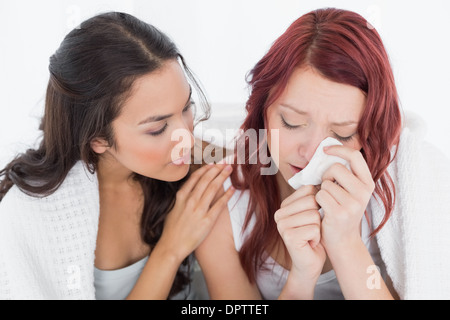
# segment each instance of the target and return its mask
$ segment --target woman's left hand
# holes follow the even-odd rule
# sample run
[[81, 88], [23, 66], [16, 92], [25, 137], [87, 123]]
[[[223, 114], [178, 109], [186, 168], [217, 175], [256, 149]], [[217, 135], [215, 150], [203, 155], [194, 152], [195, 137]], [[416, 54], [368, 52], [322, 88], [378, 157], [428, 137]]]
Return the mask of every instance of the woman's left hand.
[[337, 156], [348, 161], [351, 167], [351, 171], [347, 169], [344, 165], [338, 163], [331, 166], [324, 174], [322, 178], [321, 190], [316, 195], [316, 201], [322, 208], [324, 212], [324, 217], [322, 223], [322, 243], [327, 251], [333, 250], [347, 246], [355, 241], [361, 239], [360, 229], [362, 218], [375, 187], [370, 171], [360, 151], [344, 146], [331, 146], [324, 150], [327, 154]]

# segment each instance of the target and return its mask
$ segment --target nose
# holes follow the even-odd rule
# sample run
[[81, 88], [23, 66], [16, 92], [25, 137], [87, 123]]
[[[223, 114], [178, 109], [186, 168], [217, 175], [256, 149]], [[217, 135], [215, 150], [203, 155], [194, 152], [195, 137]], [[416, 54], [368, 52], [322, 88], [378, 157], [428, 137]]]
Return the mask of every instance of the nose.
[[193, 133], [193, 124], [191, 120], [190, 122], [186, 119], [181, 118], [176, 124], [176, 128], [172, 132], [171, 140], [174, 141], [174, 149], [177, 149], [178, 156], [182, 156], [189, 152], [194, 147], [195, 139]]
[[189, 147], [190, 147], [191, 150], [193, 148], [195, 143], [195, 139], [193, 133], [193, 124], [189, 124], [187, 123], [184, 129], [189, 133], [190, 143]]
[[313, 156], [316, 150], [319, 145], [326, 137], [326, 135], [319, 133], [312, 133], [309, 138], [300, 145], [299, 144], [298, 152], [301, 157], [305, 159], [309, 162]]
[[190, 147], [192, 148], [194, 146], [195, 140], [193, 133], [194, 129], [193, 118], [189, 116], [189, 117], [182, 116], [181, 119], [182, 124], [183, 128], [189, 132], [190, 140]]

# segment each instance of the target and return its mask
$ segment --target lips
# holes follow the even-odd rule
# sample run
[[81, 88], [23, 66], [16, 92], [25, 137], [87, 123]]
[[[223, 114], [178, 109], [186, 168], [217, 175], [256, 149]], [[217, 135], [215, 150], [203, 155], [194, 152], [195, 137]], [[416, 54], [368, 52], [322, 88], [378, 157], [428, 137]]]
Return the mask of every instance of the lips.
[[302, 167], [298, 167], [291, 164], [289, 164], [291, 169], [294, 175], [295, 174], [299, 172], [303, 169]]
[[177, 159], [172, 162], [172, 164], [179, 166], [184, 164], [188, 164], [190, 163], [191, 155], [192, 154], [188, 153], [184, 155], [184, 156]]

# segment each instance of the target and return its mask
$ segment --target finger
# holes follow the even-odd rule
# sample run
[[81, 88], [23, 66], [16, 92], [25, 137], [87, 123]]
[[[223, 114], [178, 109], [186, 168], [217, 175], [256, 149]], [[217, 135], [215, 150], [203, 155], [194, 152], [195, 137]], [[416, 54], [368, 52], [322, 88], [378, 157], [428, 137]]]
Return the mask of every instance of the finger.
[[213, 167], [212, 165], [205, 165], [193, 172], [188, 179], [179, 190], [178, 193], [187, 196], [192, 190], [195, 186], [199, 180], [207, 171]]
[[[212, 168], [207, 171], [198, 181], [192, 190], [190, 197], [191, 197], [196, 200], [200, 200], [203, 195], [203, 194], [208, 187], [211, 182], [227, 167], [229, 167], [229, 165], [221, 164], [215, 164], [217, 165], [212, 165]], [[231, 171], [227, 171], [228, 175], [231, 174]]]
[[279, 209], [275, 214], [275, 221], [277, 221], [291, 215], [300, 213], [309, 210], [317, 210], [320, 208], [315, 198], [315, 195], [309, 195], [299, 199], [291, 204]]
[[336, 156], [348, 161], [353, 172], [364, 184], [370, 185], [373, 181], [371, 173], [363, 156], [360, 151], [348, 147], [340, 146], [331, 146], [324, 149], [324, 152], [327, 154]]
[[330, 194], [328, 191], [324, 190], [321, 189], [316, 195], [315, 197], [318, 204], [320, 205], [324, 212], [324, 218], [328, 212], [335, 212], [339, 209], [339, 205], [336, 201]]
[[320, 216], [318, 210], [310, 210], [297, 214], [288, 216], [278, 220], [277, 225], [278, 230], [290, 229], [291, 228], [296, 228], [308, 225], [320, 225], [321, 221]]
[[310, 234], [309, 236], [310, 240], [308, 241], [311, 247], [314, 248], [320, 243], [321, 239], [321, 234], [320, 225], [310, 225], [304, 227], [309, 229], [307, 230], [310, 230]]
[[347, 192], [344, 188], [339, 185], [338, 184], [326, 179], [325, 181], [324, 179], [321, 185], [321, 190], [327, 191], [333, 198], [337, 203], [341, 205], [345, 204], [350, 196], [349, 192]]
[[223, 185], [226, 179], [228, 178], [232, 171], [232, 166], [228, 166], [223, 170], [219, 174], [208, 186], [205, 190], [203, 195], [201, 197], [198, 206], [199, 209], [203, 209], [205, 213], [213, 202], [219, 192], [223, 192]]
[[301, 236], [304, 240], [308, 242], [308, 243], [312, 248], [316, 247], [319, 242], [320, 244], [321, 237], [320, 226], [314, 225], [309, 225], [299, 228], [302, 234]]
[[347, 191], [352, 194], [357, 194], [361, 189], [364, 185], [356, 176], [343, 165], [339, 163], [334, 163], [331, 167], [327, 169], [323, 175], [322, 179], [323, 181], [328, 180], [332, 182], [336, 181], [339, 185]]
[[226, 207], [229, 201], [233, 195], [236, 189], [232, 186], [230, 186], [226, 192], [221, 196], [209, 210], [207, 214], [213, 221], [215, 221], [219, 215]]
[[283, 240], [287, 247], [293, 244], [301, 248], [308, 245], [314, 248], [320, 242], [321, 236], [320, 230], [320, 226], [316, 225], [308, 225], [306, 226], [298, 227], [285, 230], [280, 234]]
[[288, 197], [282, 202], [281, 207], [282, 208], [296, 201], [300, 198], [304, 197], [308, 195], [315, 195], [318, 191], [319, 190], [316, 186], [310, 185], [306, 185], [301, 187]]

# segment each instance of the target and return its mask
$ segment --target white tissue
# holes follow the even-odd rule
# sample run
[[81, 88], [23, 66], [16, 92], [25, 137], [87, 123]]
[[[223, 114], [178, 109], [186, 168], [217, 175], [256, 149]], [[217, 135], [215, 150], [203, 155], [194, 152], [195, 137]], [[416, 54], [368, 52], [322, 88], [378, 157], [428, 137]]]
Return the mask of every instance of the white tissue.
[[317, 148], [315, 152], [308, 165], [302, 170], [296, 174], [290, 179], [288, 181], [292, 188], [297, 189], [304, 185], [320, 185], [322, 182], [322, 177], [326, 170], [330, 167], [335, 163], [340, 163], [346, 166], [350, 171], [350, 166], [348, 162], [341, 158], [324, 153], [323, 148], [327, 146], [342, 145], [339, 141], [333, 138], [329, 137], [321, 142]]
[[[313, 156], [308, 164], [305, 168], [295, 175], [290, 179], [288, 181], [292, 188], [297, 189], [304, 185], [318, 185], [322, 183], [322, 178], [325, 171], [335, 163], [340, 163], [346, 166], [350, 171], [350, 166], [348, 162], [341, 158], [324, 153], [323, 148], [327, 146], [342, 145], [339, 141], [333, 138], [329, 137], [321, 142], [317, 148]], [[322, 207], [319, 211], [321, 217], [323, 220], [324, 214]]]

